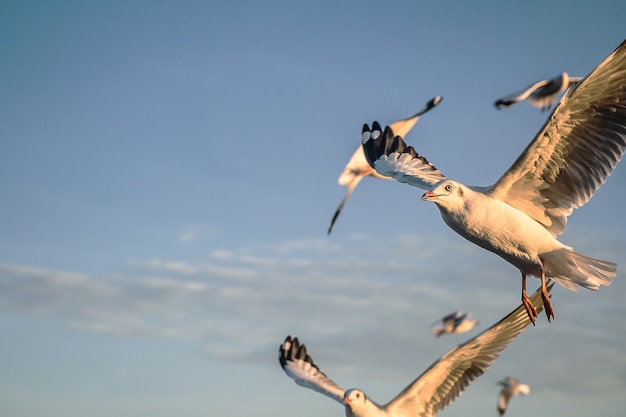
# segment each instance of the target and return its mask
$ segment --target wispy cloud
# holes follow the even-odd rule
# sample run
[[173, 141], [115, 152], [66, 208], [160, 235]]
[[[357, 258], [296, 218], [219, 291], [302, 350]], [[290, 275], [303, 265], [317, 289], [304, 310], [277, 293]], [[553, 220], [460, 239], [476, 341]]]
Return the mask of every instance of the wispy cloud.
[[189, 223], [184, 225], [178, 236], [178, 241], [182, 243], [190, 243], [200, 241], [208, 241], [214, 239], [218, 234], [218, 230], [214, 224], [199, 222], [201, 223]]
[[[405, 235], [382, 241], [358, 236], [330, 241], [314, 239], [251, 245], [234, 250], [214, 249], [203, 262], [159, 259], [132, 259], [127, 261], [128, 268], [111, 276], [95, 276], [78, 272], [55, 270], [8, 264], [0, 265], [0, 311], [5, 315], [42, 316], [85, 331], [130, 336], [150, 336], [196, 340], [211, 355], [234, 361], [267, 363], [267, 351], [274, 351], [287, 333], [314, 343], [318, 354], [327, 359], [332, 366], [354, 375], [367, 371], [351, 368], [350, 364], [377, 364], [376, 371], [402, 381], [406, 380], [406, 370], [380, 360], [380, 352], [393, 351], [395, 355], [411, 357], [417, 352], [430, 363], [451, 347], [433, 339], [429, 331], [430, 324], [441, 315], [457, 309], [470, 310], [481, 323], [476, 332], [494, 323], [519, 304], [520, 278], [518, 272], [505, 262], [455, 237], [449, 240], [429, 236]], [[515, 344], [508, 349], [534, 359], [524, 364], [524, 368], [541, 375], [546, 385], [558, 378], [563, 387], [563, 374], [574, 373], [590, 376], [584, 380], [569, 383], [567, 389], [575, 391], [626, 389], [626, 361], [622, 352], [626, 341], [626, 327], [621, 319], [626, 313], [621, 295], [626, 285], [618, 280], [614, 285], [596, 292], [582, 290], [577, 294], [558, 287], [553, 291], [557, 318], [553, 324], [547, 325], [542, 314], [537, 327], [526, 332], [523, 348]], [[469, 336], [463, 335], [454, 339], [456, 344]], [[626, 262], [620, 254], [616, 262]]]

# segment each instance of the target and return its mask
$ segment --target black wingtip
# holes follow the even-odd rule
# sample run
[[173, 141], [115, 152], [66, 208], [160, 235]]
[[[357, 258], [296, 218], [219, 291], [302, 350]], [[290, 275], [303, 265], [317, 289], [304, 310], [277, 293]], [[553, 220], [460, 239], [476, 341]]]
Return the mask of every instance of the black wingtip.
[[[285, 368], [287, 362], [287, 358], [290, 350], [293, 345], [293, 341], [290, 335], [288, 335], [285, 339], [283, 343], [279, 347], [279, 362], [282, 368]], [[287, 348], [286, 345], [290, 345]]]
[[494, 105], [498, 110], [502, 110], [502, 109], [510, 106], [514, 103], [512, 101], [498, 100], [494, 103]]
[[289, 361], [293, 362], [298, 361], [303, 361], [307, 363], [312, 367], [319, 371], [318, 366], [314, 362], [312, 357], [308, 354], [306, 346], [299, 341], [297, 337], [292, 338], [291, 336], [287, 336], [284, 342], [279, 349], [279, 362], [282, 368], [284, 369]]
[[327, 235], [330, 235], [333, 229], [335, 223], [341, 211], [339, 208], [335, 213], [332, 219], [327, 231]]
[[430, 109], [440, 104], [443, 99], [443, 97], [441, 96], [437, 96], [433, 98], [428, 102], [428, 108]]
[[[413, 147], [406, 144], [400, 136], [395, 135], [391, 127], [387, 126], [381, 135], [376, 135], [374, 129], [371, 135], [363, 134], [363, 139], [362, 144], [365, 157], [369, 165], [375, 169], [375, 163], [381, 156], [396, 153], [400, 154], [403, 153], [409, 154], [413, 158], [419, 158], [424, 164], [429, 165], [432, 169], [437, 170], [424, 156], [418, 154]], [[373, 129], [381, 126], [376, 122], [374, 122]]]

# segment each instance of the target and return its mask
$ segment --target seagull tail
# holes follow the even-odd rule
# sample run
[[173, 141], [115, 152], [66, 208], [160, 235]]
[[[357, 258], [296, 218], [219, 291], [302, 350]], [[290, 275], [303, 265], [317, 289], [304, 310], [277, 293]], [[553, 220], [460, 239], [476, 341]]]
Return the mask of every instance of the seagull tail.
[[541, 255], [545, 262], [546, 274], [547, 276], [566, 288], [573, 291], [577, 291], [577, 285], [592, 290], [598, 290], [601, 285], [608, 286], [617, 275], [617, 265], [611, 262], [600, 260], [580, 254], [568, 249], [562, 249], [557, 251], [546, 253]]

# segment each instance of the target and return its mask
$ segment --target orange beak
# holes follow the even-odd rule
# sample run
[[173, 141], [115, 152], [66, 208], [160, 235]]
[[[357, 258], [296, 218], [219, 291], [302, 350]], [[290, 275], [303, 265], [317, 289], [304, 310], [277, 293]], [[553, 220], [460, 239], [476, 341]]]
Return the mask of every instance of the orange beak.
[[346, 404], [348, 405], [351, 404], [351, 400], [347, 397], [345, 397], [343, 401], [345, 405]]
[[436, 199], [439, 195], [434, 193], [430, 191], [429, 191], [425, 193], [424, 193], [421, 198], [424, 201], [430, 201]]

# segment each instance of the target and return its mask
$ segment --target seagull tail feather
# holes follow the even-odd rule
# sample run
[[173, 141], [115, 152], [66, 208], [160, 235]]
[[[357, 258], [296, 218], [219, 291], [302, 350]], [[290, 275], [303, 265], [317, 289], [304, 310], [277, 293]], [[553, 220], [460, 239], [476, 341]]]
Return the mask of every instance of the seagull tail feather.
[[545, 253], [541, 255], [545, 262], [546, 272], [547, 276], [566, 288], [573, 291], [577, 291], [577, 285], [592, 290], [598, 290], [601, 285], [608, 286], [617, 275], [617, 265], [611, 262], [600, 260], [584, 255], [580, 254], [568, 249], [563, 249], [553, 252]]

